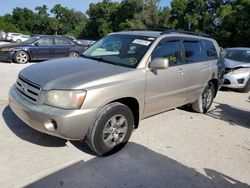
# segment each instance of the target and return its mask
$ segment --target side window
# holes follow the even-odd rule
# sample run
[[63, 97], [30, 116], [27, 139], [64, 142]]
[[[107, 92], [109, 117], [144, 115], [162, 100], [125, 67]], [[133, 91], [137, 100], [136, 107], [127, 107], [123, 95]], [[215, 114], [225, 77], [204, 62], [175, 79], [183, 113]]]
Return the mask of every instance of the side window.
[[52, 45], [53, 43], [53, 39], [51, 38], [42, 38], [38, 41], [39, 43], [39, 45]]
[[218, 59], [218, 55], [215, 47], [212, 41], [208, 41], [204, 40], [203, 43], [204, 44], [205, 58], [207, 60], [214, 60]]
[[182, 50], [180, 41], [167, 41], [163, 42], [160, 42], [155, 49], [152, 54], [152, 57], [151, 55], [152, 60], [158, 58], [167, 58], [169, 61], [169, 65], [172, 66], [181, 64], [181, 55]]
[[61, 38], [63, 39], [57, 38], [55, 38], [55, 44], [58, 45], [71, 45], [74, 43], [69, 40], [65, 39]]
[[192, 63], [199, 62], [203, 60], [203, 55], [201, 50], [201, 46], [199, 41], [185, 41], [184, 39], [184, 43], [183, 41], [185, 51], [186, 61], [188, 63]]

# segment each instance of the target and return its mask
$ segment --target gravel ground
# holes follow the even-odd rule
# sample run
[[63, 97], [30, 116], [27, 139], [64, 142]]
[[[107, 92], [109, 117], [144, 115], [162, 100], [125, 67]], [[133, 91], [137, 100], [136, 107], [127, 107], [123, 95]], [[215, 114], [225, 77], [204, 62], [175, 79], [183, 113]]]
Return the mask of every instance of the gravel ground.
[[134, 132], [128, 145], [119, 152], [109, 157], [101, 158], [93, 156], [86, 146], [49, 136], [38, 132], [30, 128], [19, 119], [14, 114], [8, 106], [7, 94], [10, 87], [15, 81], [19, 70], [29, 65], [21, 65], [5, 63], [0, 63], [0, 110], [1, 114], [0, 121], [0, 146], [1, 150], [0, 165], [0, 187], [21, 187], [25, 186], [34, 187], [172, 187], [221, 187], [250, 187], [250, 105], [249, 94], [244, 94], [228, 90], [220, 91], [209, 113], [205, 115], [180, 109], [176, 109], [141, 121], [139, 129]]

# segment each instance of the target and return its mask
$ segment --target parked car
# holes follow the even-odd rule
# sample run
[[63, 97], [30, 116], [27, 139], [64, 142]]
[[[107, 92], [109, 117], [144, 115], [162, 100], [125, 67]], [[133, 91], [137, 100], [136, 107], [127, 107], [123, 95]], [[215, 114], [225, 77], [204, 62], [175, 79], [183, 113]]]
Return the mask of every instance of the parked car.
[[9, 62], [13, 61], [16, 63], [24, 64], [30, 61], [39, 60], [46, 60], [50, 59], [70, 56], [70, 57], [74, 56], [78, 56], [87, 48], [77, 43], [62, 36], [38, 36], [36, 37], [32, 37], [22, 43], [12, 44], [1, 45], [0, 48], [0, 60], [5, 61], [9, 61]]
[[241, 91], [242, 92], [246, 92], [246, 93], [250, 91], [250, 48], [227, 48], [224, 53], [225, 73], [224, 78], [225, 80], [223, 86], [229, 88], [237, 89]]
[[138, 128], [140, 120], [170, 109], [191, 103], [193, 110], [205, 114], [209, 109], [217, 92], [219, 85], [218, 70], [217, 65], [219, 57], [220, 49], [216, 41], [204, 35], [194, 33], [190, 34], [184, 34], [172, 31], [159, 32], [151, 31], [128, 31], [110, 34], [99, 41], [86, 50], [80, 58], [66, 58], [48, 61], [44, 63], [32, 65], [24, 69], [20, 72], [15, 85], [9, 91], [9, 104], [13, 111], [25, 122], [33, 128], [44, 133], [71, 140], [85, 140], [93, 151], [98, 155], [105, 155], [128, 142], [133, 129]]
[[12, 42], [11, 41], [13, 35], [18, 36], [23, 34], [19, 33], [12, 33], [10, 32], [6, 34], [6, 41]]
[[6, 39], [6, 33], [4, 31], [0, 31], [0, 41], [5, 41]]
[[16, 34], [12, 34], [10, 40], [11, 42], [18, 43], [23, 42], [29, 39], [31, 37], [28, 35], [22, 35]]

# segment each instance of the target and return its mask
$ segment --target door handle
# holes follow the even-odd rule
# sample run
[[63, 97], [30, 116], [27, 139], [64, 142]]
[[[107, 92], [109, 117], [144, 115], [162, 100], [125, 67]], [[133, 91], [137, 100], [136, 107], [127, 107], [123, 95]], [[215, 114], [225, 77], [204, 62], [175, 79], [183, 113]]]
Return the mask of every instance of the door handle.
[[183, 75], [184, 73], [183, 69], [179, 69], [178, 72], [179, 74]]

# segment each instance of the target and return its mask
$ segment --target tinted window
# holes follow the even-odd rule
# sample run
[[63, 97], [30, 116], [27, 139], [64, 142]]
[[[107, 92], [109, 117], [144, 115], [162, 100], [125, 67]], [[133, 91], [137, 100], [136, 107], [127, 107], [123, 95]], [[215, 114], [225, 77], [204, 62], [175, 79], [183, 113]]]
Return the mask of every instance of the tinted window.
[[171, 66], [181, 64], [181, 46], [180, 41], [164, 41], [166, 42], [161, 42], [155, 49], [152, 55], [152, 60], [158, 58], [167, 58], [169, 61], [169, 65]]
[[53, 39], [51, 38], [42, 38], [38, 41], [39, 43], [39, 45], [52, 45], [53, 43]]
[[61, 39], [57, 38], [55, 40], [55, 44], [58, 45], [69, 45], [74, 44], [69, 40], [65, 39]]
[[213, 60], [218, 59], [217, 51], [216, 50], [214, 45], [212, 41], [203, 41], [205, 54], [205, 59], [208, 60]]
[[201, 49], [200, 42], [198, 41], [184, 41], [184, 46], [186, 58], [186, 62], [190, 63], [199, 62], [203, 60], [203, 55], [201, 51]]

